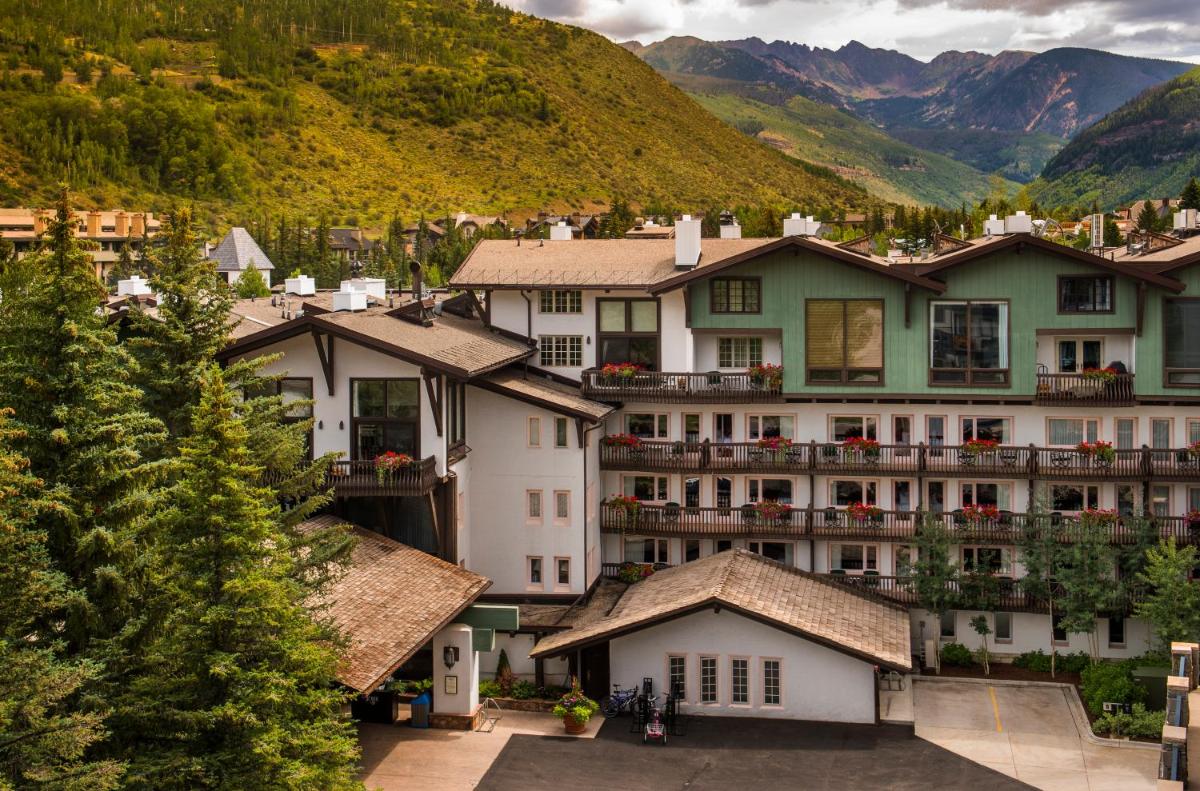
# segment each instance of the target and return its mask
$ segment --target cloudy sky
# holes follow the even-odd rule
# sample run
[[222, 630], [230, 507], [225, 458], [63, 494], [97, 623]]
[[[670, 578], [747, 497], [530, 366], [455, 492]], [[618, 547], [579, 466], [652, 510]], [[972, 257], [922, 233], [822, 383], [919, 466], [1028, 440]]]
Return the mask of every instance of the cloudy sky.
[[757, 36], [767, 40], [782, 39], [835, 49], [853, 38], [871, 46], [896, 49], [926, 61], [946, 49], [994, 52], [1005, 49], [1044, 50], [1060, 46], [1093, 47], [1126, 54], [1200, 62], [1200, 0], [501, 0], [517, 9], [596, 30], [616, 40], [637, 39], [645, 43], [673, 35], [692, 35], [712, 40]]

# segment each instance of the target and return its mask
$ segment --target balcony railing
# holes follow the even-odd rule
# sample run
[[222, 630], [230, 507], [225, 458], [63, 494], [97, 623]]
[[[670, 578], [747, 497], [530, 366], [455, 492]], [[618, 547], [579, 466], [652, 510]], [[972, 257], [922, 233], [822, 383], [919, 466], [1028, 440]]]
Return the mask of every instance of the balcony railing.
[[1042, 406], [1063, 406], [1122, 407], [1135, 405], [1134, 374], [1118, 372], [1110, 382], [1076, 373], [1038, 373], [1035, 403]]
[[585, 397], [601, 401], [630, 401], [660, 403], [759, 403], [779, 401], [781, 389], [755, 380], [746, 372], [679, 373], [640, 371], [631, 376], [607, 375], [595, 368], [582, 372], [582, 393]]
[[377, 474], [374, 461], [337, 461], [331, 466], [328, 483], [333, 486], [337, 497], [421, 496], [433, 490], [437, 483], [435, 458], [430, 456], [416, 461], [406, 467], [398, 469], [382, 477]]
[[755, 442], [724, 443], [642, 440], [636, 445], [601, 445], [601, 467], [608, 470], [677, 473], [745, 473], [894, 475], [920, 477], [962, 477], [1064, 480], [1143, 480], [1200, 482], [1200, 453], [1185, 449], [1139, 449], [1115, 450], [1111, 460], [1069, 447], [1004, 446], [976, 452], [966, 446], [881, 445], [871, 450], [856, 449], [841, 443], [797, 443], [778, 449], [762, 448]]
[[[856, 539], [902, 541], [916, 539], [923, 520], [931, 516], [920, 512], [883, 510], [876, 516], [857, 518], [843, 508], [794, 508], [781, 517], [765, 518], [752, 504], [738, 507], [689, 507], [642, 503], [632, 512], [620, 503], [604, 502], [601, 511], [601, 532], [653, 537], [779, 539]], [[1080, 534], [1079, 517], [1057, 513], [1037, 515], [1003, 512], [996, 518], [971, 518], [960, 511], [933, 515], [949, 530], [956, 541], [1004, 544], [1015, 544], [1032, 529], [1049, 529], [1065, 544], [1075, 540]], [[1148, 517], [1144, 519], [1115, 519], [1106, 526], [1112, 544], [1134, 544], [1141, 538], [1151, 541], [1173, 537], [1178, 544], [1200, 544], [1200, 523], [1190, 523], [1182, 517]], [[1149, 525], [1150, 535], [1142, 537], [1137, 534], [1142, 525]]]

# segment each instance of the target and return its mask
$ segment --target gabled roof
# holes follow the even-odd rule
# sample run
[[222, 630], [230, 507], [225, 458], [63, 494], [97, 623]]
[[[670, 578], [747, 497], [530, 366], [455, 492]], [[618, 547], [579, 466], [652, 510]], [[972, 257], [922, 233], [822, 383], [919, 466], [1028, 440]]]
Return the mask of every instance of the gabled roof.
[[[864, 255], [844, 249], [837, 244], [806, 236], [792, 236], [774, 240], [756, 240], [762, 243], [743, 252], [714, 261], [709, 257], [708, 248], [711, 242], [720, 240], [703, 240], [701, 247], [701, 264], [695, 268], [675, 275], [659, 282], [649, 289], [652, 294], [658, 294], [679, 288], [693, 281], [710, 277], [720, 272], [776, 252], [787, 250], [806, 250], [865, 270], [939, 293], [945, 290], [945, 284], [899, 269], [893, 268], [871, 256]], [[711, 263], [704, 264], [707, 257]]]
[[252, 264], [259, 271], [275, 269], [273, 264], [244, 227], [233, 227], [210, 253], [208, 257], [216, 262], [216, 271], [243, 271], [249, 269]]
[[864, 595], [845, 585], [778, 563], [746, 550], [730, 550], [682, 565], [662, 570], [630, 586], [609, 614], [539, 640], [530, 655], [536, 658], [559, 655], [699, 611], [719, 606], [868, 662], [903, 671], [911, 670], [910, 622], [906, 608]]
[[[318, 596], [308, 603], [318, 614], [329, 616], [347, 641], [337, 673], [338, 681], [364, 694], [373, 690], [459, 615], [492, 583], [489, 579], [362, 527], [350, 526], [356, 541], [345, 574], [323, 595]], [[331, 516], [320, 516], [298, 525], [301, 532], [335, 527], [345, 521]]]
[[1149, 268], [1126, 264], [1069, 247], [1030, 234], [1016, 233], [973, 241], [969, 247], [942, 255], [926, 265], [918, 268], [920, 275], [926, 278], [959, 265], [1000, 251], [1028, 246], [1068, 259], [1091, 265], [1098, 268], [1152, 284], [1177, 293], [1183, 290], [1183, 284], [1172, 278], [1157, 274]]

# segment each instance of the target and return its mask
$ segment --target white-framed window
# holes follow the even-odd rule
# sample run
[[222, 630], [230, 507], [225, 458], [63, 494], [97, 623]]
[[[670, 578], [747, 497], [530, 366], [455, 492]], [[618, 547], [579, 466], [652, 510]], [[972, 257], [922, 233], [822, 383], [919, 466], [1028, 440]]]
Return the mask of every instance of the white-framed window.
[[1008, 547], [986, 546], [961, 546], [961, 566], [964, 571], [972, 571], [1002, 576], [1012, 576], [1012, 549]]
[[994, 640], [998, 643], [1011, 643], [1013, 639], [1013, 620], [1012, 613], [1006, 612], [996, 612], [993, 614], [994, 624]]
[[668, 692], [681, 700], [686, 700], [687, 680], [687, 660], [686, 655], [678, 654], [670, 654], [667, 658], [667, 664]]
[[1096, 369], [1104, 367], [1104, 343], [1102, 338], [1057, 338], [1056, 343], [1056, 353], [1057, 373], [1079, 373], [1088, 369]]
[[554, 517], [557, 523], [564, 523], [570, 520], [570, 507], [571, 493], [567, 490], [556, 490], [554, 493], [554, 504], [555, 510]]
[[539, 362], [542, 367], [581, 367], [582, 363], [583, 336], [577, 335], [541, 335], [539, 339]]
[[526, 517], [528, 521], [535, 522], [540, 522], [543, 517], [543, 492], [540, 490], [526, 490]]
[[541, 588], [544, 584], [543, 575], [543, 558], [531, 556], [527, 558], [527, 579], [529, 587]]
[[1120, 417], [1115, 419], [1115, 440], [1114, 444], [1116, 449], [1125, 450], [1135, 449], [1137, 442], [1137, 418], [1127, 417]]
[[1161, 517], [1169, 516], [1172, 514], [1171, 503], [1171, 493], [1172, 487], [1169, 485], [1159, 485], [1157, 484], [1150, 487], [1150, 510], [1153, 515]]
[[794, 566], [794, 542], [782, 541], [749, 541], [747, 547], [750, 551], [788, 566]]
[[699, 656], [700, 688], [699, 703], [714, 704], [718, 702], [718, 659], [714, 656]]
[[789, 479], [749, 478], [747, 484], [748, 498], [750, 502], [772, 501], [789, 504], [793, 504], [793, 481]]
[[582, 314], [582, 292], [578, 290], [544, 290], [539, 292], [539, 312], [544, 314], [548, 313], [567, 314]]
[[1173, 421], [1171, 418], [1150, 418], [1150, 447], [1154, 449], [1168, 449], [1172, 447]]
[[1088, 509], [1094, 509], [1099, 508], [1099, 485], [1076, 483], [1054, 483], [1049, 486], [1049, 499], [1051, 510], [1059, 512], [1078, 512]]
[[554, 427], [555, 447], [560, 449], [569, 447], [569, 422], [567, 418], [556, 416], [554, 419]]
[[555, 557], [556, 586], [561, 587], [569, 587], [571, 579], [571, 563], [569, 557]]
[[1085, 441], [1094, 442], [1098, 440], [1100, 435], [1098, 418], [1055, 418], [1047, 418], [1047, 444], [1053, 446], [1075, 446]]
[[960, 507], [977, 506], [993, 506], [1001, 510], [1009, 510], [1012, 500], [1012, 483], [1001, 483], [986, 481], [960, 481]]
[[541, 448], [541, 422], [540, 417], [532, 416], [527, 419], [527, 445], [531, 448]]
[[791, 415], [749, 415], [747, 419], [748, 439], [752, 441], [764, 438], [781, 437], [795, 440], [794, 428], [795, 418]]
[[926, 438], [927, 444], [931, 447], [937, 447], [946, 445], [946, 424], [947, 418], [943, 415], [928, 415], [925, 420], [926, 426]]
[[670, 415], [665, 413], [660, 414], [652, 413], [627, 413], [624, 417], [625, 432], [643, 439], [665, 439], [669, 437], [669, 429]]
[[763, 687], [763, 706], [781, 706], [781, 660], [776, 658], [763, 658], [762, 663]]
[[832, 543], [830, 547], [830, 570], [839, 570], [849, 574], [860, 574], [864, 571], [879, 571], [879, 547], [875, 544], [843, 543]]
[[830, 481], [830, 503], [835, 506], [844, 507], [857, 503], [872, 505], [878, 503], [878, 482], [873, 480], [836, 479]]
[[961, 420], [961, 438], [964, 443], [973, 440], [991, 440], [1001, 444], [1008, 444], [1012, 442], [1011, 418], [1003, 417], [963, 416]]
[[878, 420], [876, 416], [853, 415], [834, 415], [829, 417], [829, 432], [830, 440], [834, 442], [844, 442], [849, 439], [856, 438], [878, 439]]
[[669, 563], [668, 539], [642, 538], [626, 538], [624, 544], [624, 558], [625, 562], [644, 563]]
[[913, 494], [916, 490], [915, 481], [900, 479], [894, 479], [892, 485], [892, 506], [893, 510], [901, 512], [910, 512], [914, 511], [913, 498]]
[[749, 659], [744, 657], [733, 657], [730, 661], [730, 681], [731, 705], [749, 705], [750, 701], [749, 676]]
[[746, 336], [718, 337], [718, 368], [744, 368], [763, 364], [763, 341], [762, 337]]
[[667, 476], [655, 475], [624, 475], [622, 479], [622, 491], [623, 495], [647, 502], [665, 502], [669, 500]]
[[1188, 418], [1185, 423], [1186, 441], [1189, 446], [1200, 441], [1200, 419], [1192, 418]]

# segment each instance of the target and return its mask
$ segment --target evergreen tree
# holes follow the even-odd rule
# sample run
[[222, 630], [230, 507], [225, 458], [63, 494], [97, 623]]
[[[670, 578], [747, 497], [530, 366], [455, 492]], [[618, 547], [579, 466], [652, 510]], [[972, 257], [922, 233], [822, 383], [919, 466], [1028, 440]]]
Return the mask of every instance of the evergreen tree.
[[104, 711], [80, 711], [73, 698], [98, 675], [99, 667], [91, 662], [66, 660], [47, 625], [62, 607], [66, 588], [62, 576], [51, 570], [45, 547], [45, 534], [37, 527], [36, 518], [49, 504], [42, 500], [37, 481], [27, 472], [27, 461], [9, 450], [10, 443], [19, 436], [8, 426], [9, 413], [0, 413], [0, 559], [0, 685], [0, 788], [41, 787], [83, 791], [114, 789], [123, 768], [117, 761], [86, 761], [85, 751], [104, 736]]
[[190, 434], [181, 445], [180, 474], [157, 525], [162, 536], [156, 561], [164, 620], [145, 651], [148, 672], [131, 684], [130, 698], [155, 701], [139, 710], [135, 728], [145, 739], [132, 754], [127, 786], [134, 788], [324, 788], [353, 788], [357, 750], [352, 728], [339, 714], [346, 695], [334, 688], [337, 657], [328, 631], [314, 622], [303, 605], [307, 590], [295, 579], [295, 560], [278, 530], [278, 510], [268, 489], [257, 484], [262, 470], [252, 463], [246, 419], [215, 365], [200, 376], [200, 398]]
[[1200, 184], [1194, 176], [1189, 181], [1182, 193], [1180, 207], [1182, 209], [1193, 209], [1200, 210]]
[[237, 280], [235, 286], [237, 297], [244, 299], [270, 297], [270, 290], [262, 274], [251, 262], [249, 268], [243, 272]]
[[1091, 657], [1098, 658], [1099, 650], [1096, 623], [1098, 617], [1113, 605], [1115, 585], [1111, 575], [1115, 566], [1115, 555], [1109, 543], [1110, 525], [1104, 520], [1085, 516], [1076, 523], [1076, 530], [1069, 547], [1064, 553], [1064, 561], [1059, 567], [1058, 578], [1063, 590], [1061, 600], [1061, 627], [1069, 633], [1084, 634], [1088, 636]]
[[1147, 232], [1157, 231], [1159, 229], [1160, 219], [1157, 210], [1154, 206], [1152, 201], [1143, 201], [1143, 206], [1137, 218], [1137, 226], [1140, 231]]
[[109, 287], [115, 287], [120, 280], [128, 279], [138, 271], [131, 254], [129, 242], [124, 242], [121, 246], [117, 261], [110, 271], [109, 282]]
[[1148, 552], [1146, 567], [1138, 579], [1148, 588], [1135, 607], [1136, 615], [1149, 623], [1153, 628], [1156, 650], [1167, 655], [1172, 641], [1195, 641], [1200, 639], [1200, 585], [1189, 577], [1197, 564], [1197, 551], [1195, 546], [1177, 547], [1173, 537]]
[[1103, 237], [1103, 242], [1105, 247], [1118, 247], [1124, 244], [1124, 239], [1116, 223], [1113, 219], [1106, 217], [1104, 224]]
[[944, 614], [956, 610], [959, 604], [957, 589], [958, 567], [954, 557], [954, 544], [953, 537], [940, 516], [935, 514], [924, 514], [921, 518], [917, 539], [917, 560], [913, 565], [912, 584], [920, 607], [930, 612], [934, 619], [940, 620]]
[[0, 305], [0, 405], [14, 409], [14, 426], [23, 432], [15, 447], [30, 460], [31, 472], [45, 482], [52, 505], [39, 520], [46, 530], [52, 567], [65, 574], [70, 591], [62, 617], [63, 633], [72, 652], [91, 647], [92, 641], [113, 636], [138, 613], [138, 598], [143, 578], [141, 519], [155, 504], [154, 488], [164, 465], [147, 461], [147, 453], [165, 439], [162, 424], [140, 409], [141, 393], [130, 381], [135, 361], [116, 342], [116, 336], [96, 307], [105, 296], [90, 258], [77, 241], [65, 190], [49, 229], [46, 249], [29, 255], [6, 275]]

